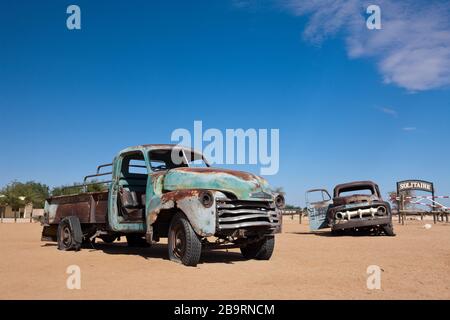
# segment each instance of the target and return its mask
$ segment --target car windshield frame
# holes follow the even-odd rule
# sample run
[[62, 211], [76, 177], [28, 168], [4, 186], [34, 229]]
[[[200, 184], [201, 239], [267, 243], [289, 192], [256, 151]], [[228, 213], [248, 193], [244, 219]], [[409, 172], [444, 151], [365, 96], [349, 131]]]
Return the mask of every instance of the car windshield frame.
[[[182, 153], [182, 161], [179, 165], [173, 161], [171, 157], [173, 152], [176, 148], [170, 149], [154, 149], [148, 151], [149, 163], [150, 168], [152, 172], [156, 172], [174, 169], [177, 168], [194, 168], [197, 166], [192, 166], [192, 162], [200, 160], [203, 162], [206, 167], [211, 167], [210, 163], [206, 159], [202, 153], [196, 151], [183, 148], [178, 148]], [[162, 166], [158, 167], [152, 165], [152, 162], [161, 162]], [[164, 156], [160, 158], [154, 156], [156, 155], [151, 153], [158, 153]], [[187, 152], [191, 152], [191, 156], [188, 158]], [[167, 166], [169, 162], [169, 158], [171, 166]]]
[[[337, 197], [347, 197], [355, 195], [365, 195], [370, 196], [377, 195], [377, 191], [375, 187], [373, 185], [369, 185], [361, 186], [363, 185], [359, 186], [349, 187], [340, 188], [337, 192]], [[369, 191], [370, 193], [371, 194], [363, 193], [358, 193], [363, 191]], [[344, 195], [343, 194], [343, 193], [348, 193]]]

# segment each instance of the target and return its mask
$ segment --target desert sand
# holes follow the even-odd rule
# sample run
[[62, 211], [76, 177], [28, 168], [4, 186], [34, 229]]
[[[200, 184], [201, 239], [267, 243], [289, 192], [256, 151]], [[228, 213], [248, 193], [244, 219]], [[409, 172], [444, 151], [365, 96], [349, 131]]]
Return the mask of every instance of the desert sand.
[[[431, 229], [426, 229], [422, 226], [430, 221], [408, 221], [404, 227], [395, 222], [396, 237], [374, 236], [353, 236], [331, 237], [329, 230], [313, 234], [308, 231], [307, 221], [302, 223], [288, 217], [284, 219], [283, 234], [277, 235], [275, 253], [270, 261], [246, 261], [242, 259], [238, 249], [204, 252], [200, 264], [196, 267], [186, 267], [167, 260], [166, 244], [162, 243], [150, 248], [127, 248], [125, 241], [106, 245], [99, 239], [95, 249], [83, 249], [78, 252], [65, 252], [57, 250], [55, 243], [40, 242], [41, 225], [35, 223], [0, 223], [0, 299], [450, 299], [450, 223], [433, 224]], [[366, 286], [368, 265], [378, 265], [382, 269], [381, 290], [369, 290]], [[70, 290], [66, 288], [67, 268], [71, 265], [78, 265], [81, 269], [81, 289]]]

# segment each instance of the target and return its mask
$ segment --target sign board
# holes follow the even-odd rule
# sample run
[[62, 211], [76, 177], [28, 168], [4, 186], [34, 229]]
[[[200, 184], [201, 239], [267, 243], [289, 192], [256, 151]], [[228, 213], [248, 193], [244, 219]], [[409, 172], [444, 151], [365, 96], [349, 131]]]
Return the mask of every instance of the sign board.
[[419, 190], [433, 193], [434, 191], [433, 183], [431, 182], [420, 180], [407, 180], [403, 181], [397, 182], [397, 189], [398, 193], [402, 191], [411, 190]]
[[405, 181], [401, 181], [397, 182], [397, 195], [399, 198], [398, 202], [398, 206], [399, 210], [404, 210], [404, 201], [399, 199], [402, 199], [402, 192], [410, 190], [417, 190], [421, 191], [430, 192], [431, 193], [433, 198], [434, 198], [434, 192], [435, 192], [433, 183], [431, 182], [426, 181], [422, 180], [403, 180]]

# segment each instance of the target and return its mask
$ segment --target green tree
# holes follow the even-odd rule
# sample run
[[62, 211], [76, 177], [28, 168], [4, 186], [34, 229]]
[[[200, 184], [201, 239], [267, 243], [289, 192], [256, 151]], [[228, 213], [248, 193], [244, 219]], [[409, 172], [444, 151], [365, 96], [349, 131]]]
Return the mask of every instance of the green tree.
[[64, 185], [52, 188], [51, 195], [54, 196], [58, 196], [75, 194], [83, 192], [83, 187], [78, 185], [79, 184], [74, 183], [73, 185]]
[[99, 182], [96, 180], [94, 180], [90, 183], [94, 183], [96, 184], [91, 184], [87, 186], [87, 190], [85, 190], [85, 186], [80, 183], [74, 183], [71, 185], [65, 185], [57, 187], [54, 187], [51, 192], [51, 195], [54, 196], [71, 195], [75, 194], [84, 193], [85, 191], [90, 192], [99, 192], [107, 190], [108, 186], [104, 183]]
[[47, 185], [33, 181], [29, 181], [24, 183], [16, 181], [12, 181], [7, 185], [0, 190], [0, 205], [7, 206], [11, 206], [13, 210], [17, 210], [21, 207], [24, 207], [25, 205], [32, 204], [34, 208], [43, 208], [45, 201], [45, 199], [49, 197], [49, 188]]

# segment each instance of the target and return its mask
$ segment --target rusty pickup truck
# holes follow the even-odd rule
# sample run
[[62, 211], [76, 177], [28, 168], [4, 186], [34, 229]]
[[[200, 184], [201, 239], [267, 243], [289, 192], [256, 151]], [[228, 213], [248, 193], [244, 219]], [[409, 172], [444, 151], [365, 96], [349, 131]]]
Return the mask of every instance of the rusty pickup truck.
[[338, 235], [343, 234], [346, 230], [359, 231], [368, 231], [391, 236], [395, 236], [393, 229], [391, 208], [388, 202], [383, 201], [378, 185], [371, 181], [357, 181], [338, 185], [334, 189], [333, 200], [326, 189], [314, 189], [306, 191], [306, 202], [308, 211], [310, 226], [310, 230], [314, 231], [320, 229], [330, 227], [333, 234]]
[[[96, 174], [85, 176], [83, 187], [89, 186], [88, 182], [101, 176], [109, 176], [111, 180], [90, 183], [103, 183], [108, 187], [102, 192], [86, 192], [50, 197], [45, 204], [42, 241], [56, 241], [60, 250], [80, 250], [83, 244], [94, 244], [96, 237], [110, 244], [122, 236], [126, 237], [129, 246], [148, 246], [164, 238], [168, 238], [168, 255], [171, 260], [193, 267], [199, 262], [202, 247], [219, 248], [239, 247], [243, 256], [248, 259], [269, 260], [274, 249], [274, 234], [281, 232], [282, 218], [281, 211], [285, 203], [283, 195], [273, 192], [265, 179], [249, 173], [211, 167], [202, 154], [191, 149], [174, 145], [142, 145], [121, 150], [111, 163], [99, 166]], [[108, 167], [112, 169], [103, 173]]]

